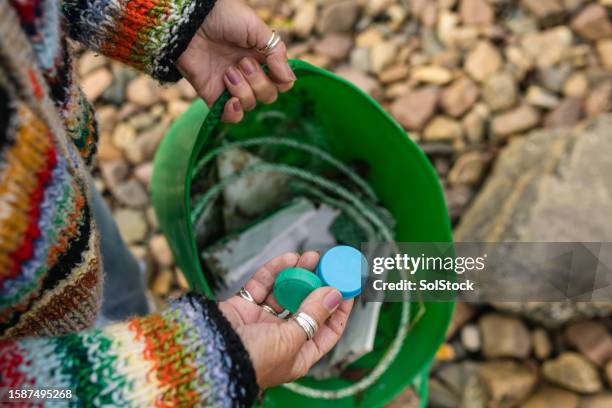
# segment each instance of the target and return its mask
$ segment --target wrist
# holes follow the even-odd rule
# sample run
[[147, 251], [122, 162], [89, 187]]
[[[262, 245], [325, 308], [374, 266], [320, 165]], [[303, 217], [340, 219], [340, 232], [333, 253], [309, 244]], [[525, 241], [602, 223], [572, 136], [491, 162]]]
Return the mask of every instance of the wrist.
[[153, 72], [153, 76], [162, 81], [167, 82], [174, 82], [183, 77], [177, 68], [176, 63], [179, 58], [185, 51], [198, 30], [213, 8], [217, 0], [191, 0], [190, 4], [185, 7], [185, 12], [178, 21], [178, 28], [175, 35], [171, 38], [164, 55], [160, 57], [160, 68], [157, 72]]
[[206, 400], [207, 404], [214, 406], [231, 406], [244, 407], [251, 406], [258, 392], [255, 371], [249, 355], [239, 336], [217, 306], [215, 302], [195, 293], [190, 293], [171, 303], [167, 313], [174, 318], [183, 322], [182, 340], [192, 355], [202, 382], [209, 384], [214, 400]]

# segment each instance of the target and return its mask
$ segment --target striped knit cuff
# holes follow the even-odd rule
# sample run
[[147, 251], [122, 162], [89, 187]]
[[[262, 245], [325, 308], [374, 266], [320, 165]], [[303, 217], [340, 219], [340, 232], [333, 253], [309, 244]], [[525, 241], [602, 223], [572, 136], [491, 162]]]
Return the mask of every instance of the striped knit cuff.
[[177, 81], [181, 76], [173, 63], [187, 47], [196, 31], [215, 4], [215, 0], [132, 0], [128, 1], [100, 0], [63, 0], [63, 7], [69, 30], [70, 36], [92, 49], [110, 57], [121, 61], [147, 73], [162, 81]]
[[214, 302], [194, 293], [190, 293], [171, 303], [168, 313], [173, 314], [173, 310], [180, 310], [180, 319], [183, 327], [191, 327], [184, 334], [182, 343], [187, 350], [193, 352], [195, 365], [201, 369], [203, 389], [201, 395], [207, 395], [206, 402], [212, 406], [231, 407], [251, 407], [259, 391], [256, 381], [256, 375], [249, 356], [242, 342], [229, 323], [222, 314]]

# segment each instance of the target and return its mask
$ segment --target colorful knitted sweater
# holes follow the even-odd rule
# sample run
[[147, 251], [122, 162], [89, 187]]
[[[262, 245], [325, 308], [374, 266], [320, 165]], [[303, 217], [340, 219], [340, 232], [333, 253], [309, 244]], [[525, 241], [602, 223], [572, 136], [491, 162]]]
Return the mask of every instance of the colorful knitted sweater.
[[165, 312], [111, 325], [103, 329], [90, 329], [99, 311], [103, 280], [96, 225], [90, 209], [87, 168], [95, 152], [97, 133], [93, 111], [76, 84], [66, 34], [90, 48], [140, 69], [163, 81], [176, 80], [180, 76], [172, 63], [181, 53], [214, 4], [213, 0], [0, 0], [0, 389], [47, 388], [71, 389], [71, 406], [248, 406], [253, 402], [257, 389], [254, 372], [248, 355], [240, 340], [213, 302], [192, 294], [173, 302]]

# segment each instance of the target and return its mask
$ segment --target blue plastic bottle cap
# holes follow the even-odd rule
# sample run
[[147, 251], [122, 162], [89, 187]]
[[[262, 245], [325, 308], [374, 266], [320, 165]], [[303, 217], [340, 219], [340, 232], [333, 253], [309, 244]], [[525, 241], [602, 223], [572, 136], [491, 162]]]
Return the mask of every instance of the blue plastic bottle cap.
[[342, 295], [343, 299], [349, 299], [361, 294], [361, 277], [367, 273], [367, 262], [363, 254], [358, 250], [349, 246], [336, 246], [325, 253], [321, 258], [317, 267], [316, 272], [325, 285], [337, 288]]

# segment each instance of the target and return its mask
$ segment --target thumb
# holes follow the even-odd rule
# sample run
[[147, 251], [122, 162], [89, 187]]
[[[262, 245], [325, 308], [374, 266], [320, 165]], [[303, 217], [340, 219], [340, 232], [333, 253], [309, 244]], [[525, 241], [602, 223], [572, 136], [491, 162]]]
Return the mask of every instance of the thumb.
[[[306, 313], [309, 316], [317, 323], [319, 330], [323, 325], [330, 316], [338, 307], [342, 301], [342, 296], [336, 288], [332, 287], [322, 287], [312, 292], [302, 303], [298, 312]], [[287, 335], [286, 337], [290, 343], [289, 347], [293, 352], [297, 353], [307, 340], [306, 332], [293, 318], [283, 323], [283, 330], [285, 330]]]

